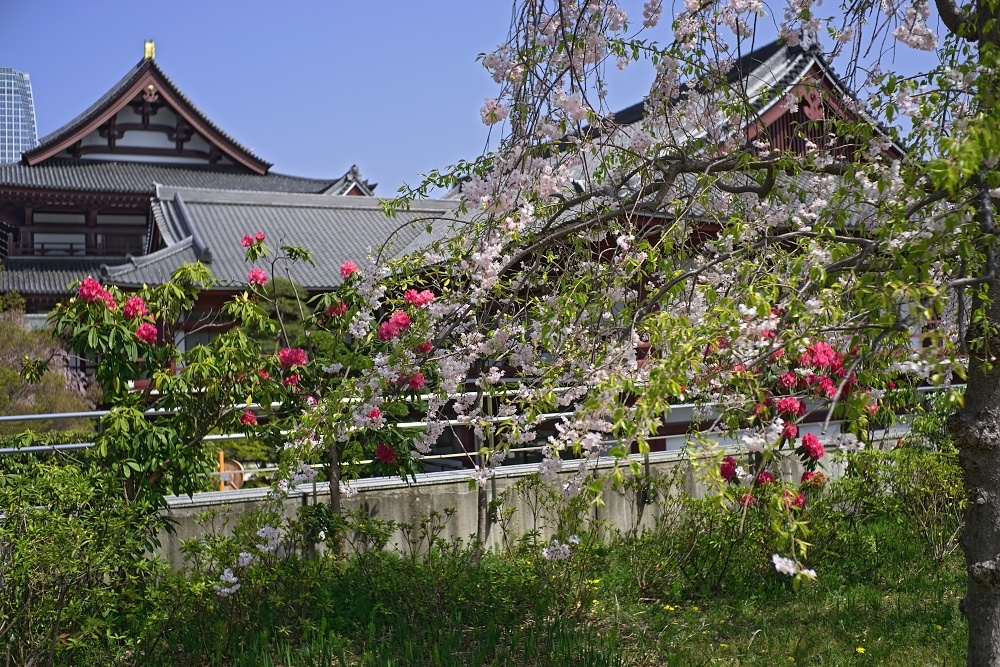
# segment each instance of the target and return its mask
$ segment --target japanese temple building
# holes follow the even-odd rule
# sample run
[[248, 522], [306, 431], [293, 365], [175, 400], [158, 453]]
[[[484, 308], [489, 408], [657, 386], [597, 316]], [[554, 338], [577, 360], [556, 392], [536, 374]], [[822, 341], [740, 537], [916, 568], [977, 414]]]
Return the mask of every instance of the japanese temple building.
[[46, 136], [18, 162], [0, 164], [0, 254], [3, 258], [0, 291], [19, 291], [27, 300], [27, 312], [46, 312], [67, 293], [68, 284], [88, 275], [101, 276], [103, 267], [126, 263], [132, 257], [142, 257], [166, 246], [175, 239], [165, 239], [155, 223], [152, 205], [158, 186], [249, 192], [372, 197], [374, 186], [360, 177], [356, 166], [337, 179], [304, 178], [273, 173], [266, 162], [215, 125], [179, 89], [156, 64], [153, 42], [147, 42], [143, 59], [95, 103], [59, 129]]

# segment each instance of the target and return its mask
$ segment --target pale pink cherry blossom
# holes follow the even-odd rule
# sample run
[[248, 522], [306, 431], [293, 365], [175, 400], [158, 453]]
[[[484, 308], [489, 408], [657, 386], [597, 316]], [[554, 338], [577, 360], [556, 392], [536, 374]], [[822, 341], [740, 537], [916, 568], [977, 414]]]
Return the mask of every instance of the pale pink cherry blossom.
[[482, 121], [485, 125], [490, 126], [500, 122], [507, 118], [510, 109], [505, 105], [498, 102], [499, 100], [487, 98], [483, 106], [480, 111]]

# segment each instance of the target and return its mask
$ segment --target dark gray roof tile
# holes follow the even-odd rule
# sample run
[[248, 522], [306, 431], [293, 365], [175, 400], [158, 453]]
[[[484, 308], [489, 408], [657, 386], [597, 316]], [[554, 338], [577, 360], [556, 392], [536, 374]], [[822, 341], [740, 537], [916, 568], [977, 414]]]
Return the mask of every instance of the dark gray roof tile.
[[60, 159], [48, 159], [42, 164], [31, 166], [21, 163], [0, 164], [0, 187], [6, 186], [32, 188], [46, 188], [79, 191], [140, 193], [153, 195], [155, 183], [167, 184], [178, 187], [280, 192], [323, 193], [344, 179], [314, 179], [271, 173], [260, 175], [245, 172], [236, 168], [184, 166], [131, 162]]
[[32, 258], [9, 257], [2, 260], [3, 269], [0, 273], [0, 292], [15, 291], [25, 295], [65, 294], [72, 283], [88, 276], [100, 277], [102, 264], [110, 260], [98, 258], [79, 259], [67, 258]]
[[[195, 260], [193, 237], [195, 229], [210, 254], [211, 262], [207, 264], [215, 277], [222, 281], [219, 289], [244, 285], [250, 266], [244, 260], [245, 251], [239, 241], [245, 234], [263, 231], [270, 246], [291, 245], [304, 247], [313, 253], [316, 266], [298, 263], [287, 266], [288, 276], [308, 289], [317, 291], [334, 288], [342, 282], [339, 269], [344, 261], [351, 260], [361, 264], [370, 252], [382, 252], [384, 256], [396, 257], [405, 249], [411, 250], [436, 237], [456, 219], [456, 202], [417, 201], [411, 210], [389, 217], [382, 212], [375, 198], [363, 197], [184, 189], [161, 186], [153, 202], [154, 218], [170, 246], [120, 266], [105, 268], [105, 275], [110, 282], [124, 286], [134, 286], [162, 281], [183, 264]], [[436, 221], [434, 234], [425, 232], [427, 221]], [[271, 272], [270, 262], [258, 262], [257, 266]], [[279, 265], [276, 270], [279, 277], [284, 277], [286, 268]], [[178, 239], [185, 229], [191, 230], [191, 235]]]

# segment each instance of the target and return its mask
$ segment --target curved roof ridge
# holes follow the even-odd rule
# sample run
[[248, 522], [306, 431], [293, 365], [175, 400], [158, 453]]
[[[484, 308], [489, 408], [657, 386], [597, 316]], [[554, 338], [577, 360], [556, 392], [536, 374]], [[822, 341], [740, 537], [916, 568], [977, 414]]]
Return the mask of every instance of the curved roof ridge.
[[108, 118], [131, 102], [143, 84], [154, 85], [156, 92], [172, 106], [174, 111], [192, 125], [211, 143], [216, 144], [233, 162], [261, 175], [266, 174], [272, 165], [262, 159], [219, 127], [191, 101], [151, 58], [144, 58], [116, 84], [83, 112], [55, 131], [42, 138], [36, 147], [23, 153], [22, 161], [30, 165], [35, 165], [55, 156], [69, 145], [95, 129]]

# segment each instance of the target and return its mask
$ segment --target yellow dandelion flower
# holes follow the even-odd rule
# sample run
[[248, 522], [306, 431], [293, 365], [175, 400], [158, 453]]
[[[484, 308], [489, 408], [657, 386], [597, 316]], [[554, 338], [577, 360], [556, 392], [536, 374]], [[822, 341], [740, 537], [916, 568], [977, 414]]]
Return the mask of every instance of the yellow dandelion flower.
[[860, 646], [856, 648], [856, 653], [859, 654], [863, 654], [867, 651], [866, 650], [864, 647], [860, 647]]

